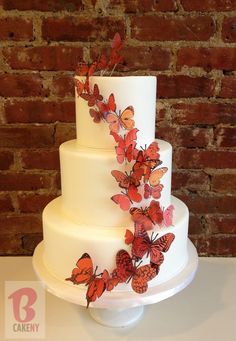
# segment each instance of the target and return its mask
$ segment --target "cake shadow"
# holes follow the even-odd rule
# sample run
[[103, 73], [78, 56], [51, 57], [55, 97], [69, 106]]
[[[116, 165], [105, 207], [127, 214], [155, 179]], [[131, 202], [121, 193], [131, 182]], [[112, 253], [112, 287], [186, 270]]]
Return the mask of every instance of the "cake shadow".
[[[156, 304], [145, 306], [144, 313], [141, 319], [131, 326], [123, 328], [108, 328], [100, 325], [91, 319], [84, 308], [80, 309], [78, 318], [81, 318], [84, 328], [88, 328], [87, 333], [90, 334], [89, 339], [99, 330], [99, 334], [111, 340], [119, 340], [122, 336], [129, 340], [143, 340], [147, 339], [154, 340], [161, 340], [169, 336], [180, 335], [200, 325], [214, 314], [223, 309], [224, 305], [221, 299], [221, 295], [225, 282], [232, 267], [225, 265], [223, 268], [221, 264], [215, 264], [206, 259], [200, 262], [196, 275], [192, 283], [185, 289], [176, 295]], [[209, 268], [211, 273], [211, 280], [208, 280], [209, 276]]]

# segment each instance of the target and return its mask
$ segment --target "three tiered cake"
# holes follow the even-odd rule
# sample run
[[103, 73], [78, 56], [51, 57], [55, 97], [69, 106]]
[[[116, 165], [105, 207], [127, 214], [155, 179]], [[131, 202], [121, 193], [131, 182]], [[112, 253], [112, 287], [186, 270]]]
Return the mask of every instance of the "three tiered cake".
[[[53, 277], [69, 286], [80, 284], [85, 287], [84, 305], [94, 302], [98, 297], [119, 292], [135, 291], [139, 295], [156, 286], [173, 278], [184, 269], [188, 261], [187, 240], [189, 212], [185, 204], [171, 195], [172, 148], [170, 144], [161, 140], [155, 140], [156, 77], [150, 76], [106, 77], [91, 76], [88, 81], [78, 77], [80, 90], [76, 92], [76, 121], [77, 139], [63, 143], [60, 148], [61, 182], [62, 194], [47, 205], [43, 213], [43, 260], [45, 268]], [[92, 292], [88, 293], [89, 286]]]

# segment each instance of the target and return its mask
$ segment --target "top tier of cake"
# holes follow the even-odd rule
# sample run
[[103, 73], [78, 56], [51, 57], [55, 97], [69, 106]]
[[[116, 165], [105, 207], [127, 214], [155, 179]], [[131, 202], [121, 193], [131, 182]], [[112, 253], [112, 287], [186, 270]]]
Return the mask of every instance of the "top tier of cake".
[[[90, 78], [91, 89], [97, 83], [100, 93], [106, 101], [108, 99], [110, 94], [114, 94], [118, 113], [123, 111], [129, 106], [134, 107], [135, 118], [135, 126], [139, 131], [137, 141], [137, 147], [148, 145], [155, 140], [155, 119], [156, 97], [156, 77], [152, 76], [138, 76], [116, 77], [104, 77], [94, 76]], [[98, 124], [94, 124], [89, 113], [90, 108], [85, 100], [76, 95], [76, 123], [77, 139], [79, 146], [92, 148], [109, 149], [114, 149], [114, 141], [109, 134], [109, 128], [107, 123], [102, 121]]]

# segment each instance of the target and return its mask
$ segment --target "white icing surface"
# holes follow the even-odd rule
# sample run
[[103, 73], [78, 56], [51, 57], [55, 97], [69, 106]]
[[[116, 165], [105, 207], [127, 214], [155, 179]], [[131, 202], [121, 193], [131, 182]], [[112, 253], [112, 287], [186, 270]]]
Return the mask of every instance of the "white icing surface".
[[[131, 221], [129, 212], [120, 210], [122, 209], [110, 199], [114, 195], [120, 193], [121, 189], [115, 179], [111, 174], [111, 170], [121, 170], [124, 172], [131, 166], [119, 165], [117, 162], [114, 150], [102, 150], [78, 147], [75, 139], [64, 143], [60, 147], [61, 176], [63, 209], [68, 218], [78, 223], [91, 224], [98, 226], [111, 226], [115, 227], [124, 226], [130, 226]], [[161, 167], [167, 167], [169, 171], [161, 178], [161, 183], [164, 187], [161, 193], [160, 205], [165, 208], [170, 205], [171, 195], [171, 179], [172, 157], [172, 148], [170, 144], [162, 140], [157, 140], [160, 150], [160, 158], [163, 162]], [[134, 206], [141, 206], [139, 204]]]
[[[43, 215], [44, 241], [44, 259], [45, 265], [54, 276], [63, 281], [71, 275], [71, 271], [76, 265], [77, 260], [86, 252], [91, 256], [94, 262], [94, 266], [98, 266], [98, 273], [106, 269], [111, 272], [116, 266], [115, 261], [115, 256], [118, 250], [123, 249], [129, 250], [129, 246], [124, 243], [125, 227], [117, 228], [107, 227], [101, 228], [95, 225], [89, 225], [77, 224], [71, 221], [63, 214], [61, 196], [50, 202], [45, 209]], [[176, 198], [172, 196], [172, 202], [175, 208], [173, 226], [159, 230], [159, 237], [164, 234], [170, 232], [175, 233], [175, 238], [168, 252], [164, 254], [165, 259], [160, 269], [158, 276], [149, 283], [149, 287], [159, 284], [168, 280], [181, 271], [187, 262], [187, 240], [188, 222], [189, 214], [186, 205]], [[126, 290], [130, 287], [125, 284], [117, 286], [116, 290]], [[132, 223], [129, 228], [133, 230]], [[68, 286], [73, 284], [68, 282]]]
[[[98, 85], [99, 89], [105, 100], [108, 100], [110, 93], [114, 94], [117, 107], [116, 113], [122, 112], [129, 106], [133, 106], [135, 114], [134, 118], [135, 122], [135, 126], [139, 131], [137, 141], [138, 147], [148, 145], [155, 139], [156, 91], [156, 77], [152, 76], [138, 76], [116, 77], [104, 77], [94, 76], [89, 78], [92, 89], [95, 83]], [[77, 137], [79, 145], [87, 147], [96, 148], [113, 149], [113, 142], [109, 134], [108, 124], [102, 120], [99, 124], [94, 123], [89, 113], [89, 108], [86, 101], [76, 95], [76, 121]]]

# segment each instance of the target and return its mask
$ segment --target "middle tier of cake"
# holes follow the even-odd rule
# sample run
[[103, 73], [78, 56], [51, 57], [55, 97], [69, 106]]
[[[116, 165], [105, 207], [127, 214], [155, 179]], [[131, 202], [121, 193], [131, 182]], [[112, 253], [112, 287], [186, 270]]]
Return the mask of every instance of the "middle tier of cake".
[[[111, 197], [118, 193], [122, 190], [119, 185], [111, 174], [111, 170], [119, 170], [123, 172], [130, 170], [130, 164], [126, 164], [118, 165], [114, 150], [106, 150], [87, 148], [83, 148], [78, 145], [77, 140], [72, 140], [61, 144], [60, 149], [61, 181], [62, 193], [62, 207], [64, 214], [75, 223], [107, 227], [128, 227], [132, 224], [129, 212], [121, 210], [119, 206], [112, 201]], [[160, 200], [159, 198], [161, 209], [165, 209], [171, 204], [171, 182], [172, 160], [172, 147], [169, 143], [162, 140], [156, 140], [160, 149], [159, 153], [162, 164], [158, 167], [167, 167], [168, 169], [162, 178], [160, 182], [163, 186]], [[144, 202], [135, 204], [136, 208], [144, 205]]]

